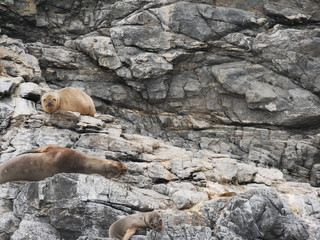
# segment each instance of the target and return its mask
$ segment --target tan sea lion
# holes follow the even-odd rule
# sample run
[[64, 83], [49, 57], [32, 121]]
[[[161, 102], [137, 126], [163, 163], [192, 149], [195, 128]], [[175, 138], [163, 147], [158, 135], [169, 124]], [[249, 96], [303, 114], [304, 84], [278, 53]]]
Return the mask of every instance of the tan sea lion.
[[79, 89], [75, 88], [68, 87], [52, 92], [48, 92], [44, 94], [41, 98], [41, 105], [45, 112], [52, 113], [58, 110], [64, 110], [78, 112], [84, 115], [88, 115], [93, 116], [96, 112], [95, 108], [94, 103], [91, 97]]
[[126, 240], [130, 239], [130, 237], [134, 235], [137, 230], [142, 229], [150, 228], [155, 230], [159, 232], [163, 229], [163, 222], [161, 216], [158, 211], [152, 211], [154, 212], [139, 213], [127, 216], [123, 218], [118, 220], [111, 225], [109, 229], [109, 237], [112, 238], [116, 238], [124, 240]]
[[53, 145], [47, 145], [36, 148], [12, 158], [0, 165], [0, 184], [12, 181], [39, 181], [58, 173], [74, 173], [95, 174], [99, 174], [107, 178], [117, 177], [127, 172], [127, 167], [125, 164], [115, 161], [102, 159], [84, 154], [78, 151], [68, 148], [61, 147]]

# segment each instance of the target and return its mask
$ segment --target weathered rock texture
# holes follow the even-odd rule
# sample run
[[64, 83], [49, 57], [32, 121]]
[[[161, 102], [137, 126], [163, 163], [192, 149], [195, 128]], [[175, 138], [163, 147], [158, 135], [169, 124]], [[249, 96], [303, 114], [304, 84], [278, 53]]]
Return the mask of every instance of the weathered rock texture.
[[[75, 239], [84, 240], [107, 239], [109, 226], [120, 217], [139, 211], [159, 210], [165, 222], [165, 229], [159, 233], [149, 230], [140, 232], [131, 239], [178, 239], [209, 240], [282, 239], [313, 240], [320, 239], [320, 156], [320, 1], [269, 0], [161, 1], [114, 1], [6, 0], [0, 3], [0, 163], [22, 152], [41, 145], [52, 144], [73, 148], [95, 156], [124, 161], [129, 167], [129, 173], [117, 179], [106, 179], [98, 175], [60, 174], [39, 182], [8, 183], [0, 185], [0, 239]], [[98, 113], [95, 117], [82, 116], [77, 113], [61, 111], [50, 115], [45, 113], [37, 102], [43, 92], [69, 86], [78, 87], [94, 98]]]

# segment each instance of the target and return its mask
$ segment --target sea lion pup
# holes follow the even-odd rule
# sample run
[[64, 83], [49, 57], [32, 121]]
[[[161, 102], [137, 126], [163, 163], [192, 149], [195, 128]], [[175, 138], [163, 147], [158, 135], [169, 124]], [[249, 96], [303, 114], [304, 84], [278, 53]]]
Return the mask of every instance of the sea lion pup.
[[94, 116], [96, 110], [92, 98], [84, 92], [79, 89], [70, 87], [68, 87], [52, 92], [48, 92], [44, 94], [41, 98], [41, 105], [45, 112], [52, 113], [58, 110], [64, 110], [78, 112], [83, 115], [87, 115]]
[[111, 225], [109, 229], [109, 237], [112, 238], [116, 238], [124, 240], [128, 240], [132, 236], [133, 236], [138, 229], [143, 229], [150, 228], [155, 230], [159, 232], [163, 229], [163, 222], [161, 216], [158, 211], [152, 211], [154, 212], [139, 213], [127, 216], [123, 218], [118, 220]]
[[78, 151], [68, 148], [60, 147], [53, 145], [45, 145], [21, 154], [6, 161], [0, 165], [0, 184], [12, 181], [38, 181], [54, 175], [58, 173], [74, 173], [95, 174], [99, 174], [107, 178], [112, 178], [117, 177], [127, 172], [127, 167], [125, 164], [115, 161], [102, 159], [84, 154]]

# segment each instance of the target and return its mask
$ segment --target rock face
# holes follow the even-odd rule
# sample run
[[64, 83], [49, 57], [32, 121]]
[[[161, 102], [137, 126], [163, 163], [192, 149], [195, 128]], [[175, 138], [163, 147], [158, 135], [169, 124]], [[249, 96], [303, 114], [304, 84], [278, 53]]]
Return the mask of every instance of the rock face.
[[[129, 168], [129, 173], [117, 179], [107, 179], [98, 175], [68, 174], [62, 173], [38, 182], [15, 182], [0, 185], [0, 239], [74, 239], [85, 240], [108, 239], [108, 228], [116, 220], [126, 215], [158, 209], [163, 218], [165, 227], [162, 232], [140, 231], [130, 239], [182, 239], [204, 240], [287, 239], [320, 240], [320, 74], [320, 5], [318, 0], [295, 1], [291, 0], [181, 1], [172, 0], [154, 1], [56, 1], [14, 0], [0, 2], [0, 163], [32, 148], [49, 144], [73, 148], [94, 156], [125, 162]], [[84, 116], [74, 112], [60, 111], [50, 115], [44, 112], [38, 102], [44, 92], [69, 86], [80, 88], [93, 98], [98, 112], [94, 117]]]

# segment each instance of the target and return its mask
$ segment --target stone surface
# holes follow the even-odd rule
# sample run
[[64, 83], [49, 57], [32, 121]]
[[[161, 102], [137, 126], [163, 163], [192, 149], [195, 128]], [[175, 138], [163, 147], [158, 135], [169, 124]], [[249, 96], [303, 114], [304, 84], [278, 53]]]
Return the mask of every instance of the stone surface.
[[40, 100], [42, 93], [41, 89], [40, 89], [39, 85], [36, 84], [31, 82], [26, 82], [28, 83], [24, 83], [20, 84], [18, 90], [20, 98], [21, 97], [32, 101], [37, 102]]
[[254, 239], [258, 238], [273, 239], [275, 238], [286, 239], [294, 238], [299, 239], [308, 239], [309, 235], [306, 229], [306, 224], [294, 215], [291, 210], [284, 206], [276, 192], [268, 189], [250, 190], [241, 195], [233, 198], [225, 207], [223, 216], [217, 219], [215, 230], [219, 239], [231, 238], [236, 239]]
[[[158, 209], [164, 219], [165, 229], [159, 233], [152, 230], [139, 231], [132, 239], [192, 239], [196, 240], [273, 239], [320, 239], [319, 205], [320, 123], [319, 77], [320, 39], [320, 9], [318, 1], [271, 0], [161, 1], [68, 1], [9, 0], [0, 2], [0, 163], [32, 148], [48, 144], [72, 148], [97, 157], [121, 161], [129, 165], [128, 173], [116, 179], [106, 179], [98, 175], [62, 174], [36, 182], [5, 183], [0, 186], [0, 239], [108, 239], [108, 228], [116, 220], [126, 215]], [[93, 98], [97, 111], [95, 117], [82, 116], [77, 112], [59, 111], [53, 114], [45, 113], [37, 102], [45, 91], [58, 89], [69, 86], [80, 88]]]
[[23, 78], [22, 77], [12, 78], [7, 78], [1, 77], [0, 80], [1, 85], [0, 90], [0, 97], [5, 97], [3, 96], [9, 95], [10, 96], [18, 85], [22, 82], [23, 82]]

